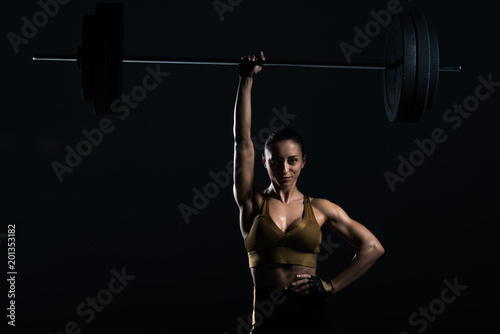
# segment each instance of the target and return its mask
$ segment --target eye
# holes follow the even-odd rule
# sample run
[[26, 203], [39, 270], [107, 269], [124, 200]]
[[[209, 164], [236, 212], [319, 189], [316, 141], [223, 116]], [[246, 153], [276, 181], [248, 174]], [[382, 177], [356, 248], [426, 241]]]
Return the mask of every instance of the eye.
[[294, 159], [290, 159], [289, 162], [289, 164], [294, 164], [299, 160], [295, 158]]

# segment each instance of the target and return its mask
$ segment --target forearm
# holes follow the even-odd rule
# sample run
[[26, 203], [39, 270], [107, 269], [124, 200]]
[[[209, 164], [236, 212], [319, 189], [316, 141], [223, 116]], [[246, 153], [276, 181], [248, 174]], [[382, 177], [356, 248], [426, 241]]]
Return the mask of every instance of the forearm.
[[363, 275], [377, 260], [384, 252], [384, 251], [381, 245], [377, 243], [378, 244], [361, 245], [355, 257], [348, 267], [331, 281], [333, 288], [333, 294], [341, 290]]
[[240, 77], [234, 111], [234, 124], [233, 133], [235, 141], [238, 144], [247, 141], [251, 141], [250, 132], [251, 134], [251, 90], [253, 83], [253, 79], [249, 77]]

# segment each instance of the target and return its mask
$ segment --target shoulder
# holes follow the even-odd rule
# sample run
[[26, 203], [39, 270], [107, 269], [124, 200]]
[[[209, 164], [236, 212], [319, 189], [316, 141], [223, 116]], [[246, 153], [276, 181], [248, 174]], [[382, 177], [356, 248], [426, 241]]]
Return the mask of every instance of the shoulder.
[[321, 198], [317, 198], [309, 197], [310, 202], [312, 206], [322, 212], [326, 210], [332, 210], [341, 209], [339, 208], [341, 207], [334, 203], [329, 200]]
[[322, 215], [328, 220], [335, 220], [344, 213], [343, 209], [338, 205], [326, 199], [309, 197], [310, 202], [312, 207]]
[[[261, 188], [258, 182], [255, 179], [252, 186], [252, 190], [247, 197], [243, 198], [237, 203], [241, 211], [242, 210], [248, 211], [248, 210], [252, 211], [259, 208], [259, 207], [263, 202], [264, 198], [266, 195]], [[236, 189], [237, 188], [233, 187], [233, 193], [236, 194]]]

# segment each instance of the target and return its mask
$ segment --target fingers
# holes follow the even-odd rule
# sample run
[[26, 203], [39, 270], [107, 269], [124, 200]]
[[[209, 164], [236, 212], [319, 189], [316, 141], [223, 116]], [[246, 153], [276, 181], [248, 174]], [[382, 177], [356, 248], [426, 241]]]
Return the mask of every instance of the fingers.
[[242, 60], [245, 60], [254, 62], [258, 60], [260, 60], [265, 61], [265, 57], [263, 51], [261, 51], [258, 55], [252, 54], [254, 55], [249, 55], [241, 57]]
[[295, 291], [296, 293], [309, 294], [308, 288], [309, 289], [308, 279], [312, 276], [308, 274], [300, 274], [296, 276], [299, 280], [292, 282], [292, 287], [297, 287], [297, 289]]
[[294, 291], [297, 293], [308, 294], [309, 292], [309, 286], [310, 288], [309, 284], [305, 284], [301, 286]]
[[260, 60], [265, 61], [265, 57], [263, 52], [262, 50], [258, 56], [260, 59]]
[[239, 65], [240, 71], [240, 77], [248, 77], [252, 78], [258, 73], [262, 70], [264, 63], [265, 58], [263, 52], [258, 55], [249, 55], [241, 57], [241, 61]]
[[299, 287], [304, 284], [308, 283], [308, 279], [304, 279], [300, 280], [292, 282], [292, 286]]
[[333, 294], [333, 288], [331, 283], [326, 283], [322, 280], [314, 275], [306, 274], [300, 274], [296, 275], [296, 281], [293, 281], [290, 286], [290, 290], [296, 293], [304, 295], [314, 295], [329, 296]]
[[312, 275], [308, 274], [298, 274], [297, 277], [300, 278], [307, 278], [307, 279], [312, 277]]

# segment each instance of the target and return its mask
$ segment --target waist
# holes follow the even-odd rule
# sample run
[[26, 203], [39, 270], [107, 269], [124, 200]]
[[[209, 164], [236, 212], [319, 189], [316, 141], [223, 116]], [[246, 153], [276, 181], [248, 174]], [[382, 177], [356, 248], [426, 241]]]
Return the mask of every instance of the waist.
[[271, 247], [265, 249], [250, 251], [248, 252], [249, 266], [250, 268], [278, 264], [286, 264], [299, 265], [309, 267], [316, 268], [317, 264], [317, 253], [310, 253], [301, 251], [287, 247]]
[[300, 274], [308, 274], [316, 277], [316, 269], [309, 267], [297, 265], [279, 264], [274, 264], [276, 265], [262, 266], [250, 268], [254, 285], [258, 289], [268, 290], [275, 288], [283, 289], [292, 287], [291, 285], [294, 281], [298, 280], [297, 275]]

